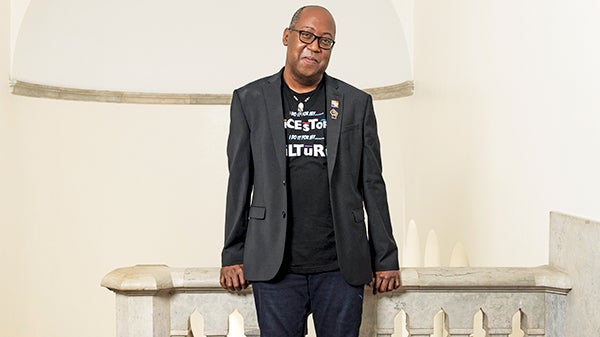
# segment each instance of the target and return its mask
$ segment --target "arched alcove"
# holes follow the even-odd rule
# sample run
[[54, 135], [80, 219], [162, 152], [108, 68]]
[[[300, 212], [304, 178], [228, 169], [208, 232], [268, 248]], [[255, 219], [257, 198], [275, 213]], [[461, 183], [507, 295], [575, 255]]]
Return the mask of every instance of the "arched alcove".
[[[173, 2], [155, 1], [107, 0], [74, 1], [68, 0], [29, 0], [27, 10], [17, 12], [24, 15], [18, 32], [14, 36], [13, 62], [11, 75], [16, 94], [69, 99], [157, 103], [212, 104], [225, 104], [232, 90], [254, 79], [274, 73], [283, 65], [285, 54], [281, 41], [281, 35], [295, 9], [304, 4], [299, 1], [284, 2], [274, 0], [203, 2], [184, 0]], [[396, 9], [404, 0], [368, 2], [353, 0], [349, 2], [322, 1], [318, 2], [329, 8], [336, 18], [337, 28], [336, 44], [328, 72], [372, 93], [378, 98], [400, 97], [412, 94], [412, 78], [411, 59], [402, 23]], [[26, 8], [26, 0], [15, 0]]]

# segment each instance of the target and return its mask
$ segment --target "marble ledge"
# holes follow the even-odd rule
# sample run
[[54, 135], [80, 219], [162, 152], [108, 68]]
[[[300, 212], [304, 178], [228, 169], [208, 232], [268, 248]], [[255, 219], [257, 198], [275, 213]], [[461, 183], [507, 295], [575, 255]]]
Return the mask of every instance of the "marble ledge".
[[172, 268], [165, 265], [137, 265], [132, 267], [127, 267], [115, 269], [104, 277], [101, 282], [101, 286], [115, 292], [131, 292], [156, 293], [173, 288], [172, 274]]
[[[480, 291], [547, 291], [566, 294], [572, 287], [570, 278], [563, 272], [551, 266], [541, 266], [530, 268], [476, 268], [472, 267], [448, 268], [403, 268], [401, 272], [402, 288], [398, 291], [433, 291], [440, 290], [461, 292], [473, 290]], [[101, 284], [105, 288], [118, 293], [141, 294], [153, 294], [166, 291], [181, 292], [227, 292], [219, 286], [219, 268], [173, 268], [163, 265], [138, 265], [136, 266], [116, 269], [105, 276]]]
[[401, 273], [402, 286], [403, 290], [434, 290], [453, 289], [457, 291], [464, 290], [493, 290], [530, 291], [536, 289], [564, 293], [568, 293], [572, 287], [571, 281], [568, 275], [560, 270], [551, 266], [546, 265], [537, 267], [492, 267], [488, 268], [474, 267], [404, 268]]
[[[65, 100], [110, 103], [145, 104], [196, 105], [229, 105], [232, 98], [232, 94], [204, 93], [163, 93], [98, 90], [62, 87], [19, 81], [13, 81], [10, 84], [12, 94], [21, 96]], [[405, 97], [413, 95], [414, 91], [414, 82], [410, 80], [401, 83], [378, 87], [363, 89], [368, 93], [372, 95], [374, 100], [384, 100]]]

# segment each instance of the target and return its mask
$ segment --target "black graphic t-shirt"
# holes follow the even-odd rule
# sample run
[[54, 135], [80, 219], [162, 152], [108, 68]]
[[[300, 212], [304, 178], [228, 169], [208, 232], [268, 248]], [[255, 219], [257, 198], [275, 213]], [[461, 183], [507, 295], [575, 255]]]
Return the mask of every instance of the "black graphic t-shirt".
[[330, 271], [338, 269], [337, 257], [329, 194], [327, 163], [326, 134], [327, 123], [325, 86], [323, 82], [312, 92], [300, 94], [294, 92], [284, 83], [282, 88], [284, 112], [284, 126], [286, 133], [286, 152], [288, 171], [288, 234], [286, 252], [287, 271], [294, 273], [310, 273]]

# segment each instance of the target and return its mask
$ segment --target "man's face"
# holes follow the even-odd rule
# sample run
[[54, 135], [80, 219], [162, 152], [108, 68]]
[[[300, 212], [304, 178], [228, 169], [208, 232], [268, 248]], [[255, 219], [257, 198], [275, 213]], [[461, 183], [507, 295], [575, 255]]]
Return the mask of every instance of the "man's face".
[[[285, 29], [283, 36], [283, 44], [287, 47], [286, 64], [286, 68], [294, 78], [296, 80], [303, 83], [319, 82], [328, 65], [331, 53], [331, 49], [328, 50], [320, 48], [318, 44], [318, 38], [309, 44], [301, 42], [299, 38], [299, 32]], [[312, 8], [310, 7], [303, 10], [297, 22], [293, 28], [297, 30], [307, 31], [315, 35], [335, 39], [335, 24], [333, 18], [328, 12], [321, 8]]]

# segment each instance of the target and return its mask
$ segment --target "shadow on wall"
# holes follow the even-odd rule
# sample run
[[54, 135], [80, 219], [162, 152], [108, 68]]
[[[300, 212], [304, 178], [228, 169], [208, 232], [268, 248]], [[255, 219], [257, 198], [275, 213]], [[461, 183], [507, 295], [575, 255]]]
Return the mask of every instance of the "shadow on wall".
[[[402, 267], [441, 267], [441, 258], [440, 247], [436, 232], [432, 230], [429, 231], [423, 252], [420, 247], [420, 238], [417, 225], [414, 220], [410, 220], [405, 238], [405, 241], [402, 250]], [[469, 258], [466, 250], [461, 242], [457, 242], [454, 246], [450, 258], [449, 267], [469, 267]]]

